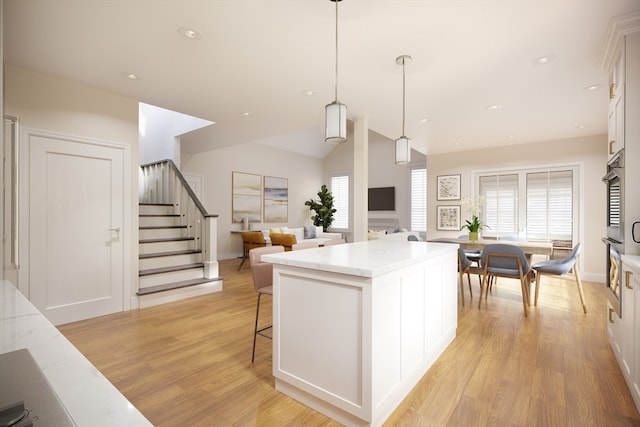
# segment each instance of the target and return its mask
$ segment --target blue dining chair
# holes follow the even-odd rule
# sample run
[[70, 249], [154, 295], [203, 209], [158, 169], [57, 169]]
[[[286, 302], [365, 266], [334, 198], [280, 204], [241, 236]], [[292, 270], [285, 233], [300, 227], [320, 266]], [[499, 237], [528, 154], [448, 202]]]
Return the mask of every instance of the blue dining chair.
[[489, 281], [489, 277], [505, 277], [519, 280], [521, 285], [522, 297], [525, 318], [528, 316], [528, 312], [530, 285], [532, 274], [531, 267], [523, 250], [517, 246], [510, 244], [503, 244], [497, 243], [485, 246], [482, 252], [481, 259], [481, 264], [483, 267], [483, 278], [481, 286], [481, 294], [479, 300], [478, 307], [480, 308], [482, 300], [482, 291], [485, 290], [485, 301], [488, 297]]
[[562, 259], [541, 261], [533, 265], [532, 268], [536, 273], [536, 284], [534, 305], [537, 305], [541, 275], [558, 276], [562, 276], [563, 277], [569, 273], [572, 273], [575, 278], [584, 314], [588, 313], [584, 299], [584, 294], [581, 279], [579, 273], [578, 262], [581, 248], [581, 244], [578, 242], [568, 256]]

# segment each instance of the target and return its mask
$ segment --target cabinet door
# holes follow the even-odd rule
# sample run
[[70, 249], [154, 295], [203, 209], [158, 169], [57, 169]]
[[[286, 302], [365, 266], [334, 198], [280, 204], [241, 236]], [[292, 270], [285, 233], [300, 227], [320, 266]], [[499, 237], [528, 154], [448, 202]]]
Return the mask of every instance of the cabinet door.
[[619, 85], [615, 87], [615, 96], [610, 102], [609, 108], [608, 127], [608, 139], [609, 141], [608, 152], [609, 159], [621, 149], [624, 148], [625, 136], [625, 125], [624, 116], [625, 112], [624, 107], [624, 85]]
[[607, 331], [609, 336], [610, 344], [614, 353], [619, 364], [621, 364], [622, 356], [622, 330], [621, 326], [622, 322], [609, 302], [607, 302], [608, 320], [607, 327]]
[[635, 338], [635, 348], [633, 372], [634, 372], [631, 385], [631, 391], [637, 408], [640, 410], [640, 337], [637, 336], [640, 332], [640, 273], [635, 269], [633, 277], [633, 282], [634, 312], [635, 310], [634, 319], [634, 328], [633, 335]]
[[621, 295], [622, 305], [622, 330], [621, 341], [622, 349], [621, 368], [629, 386], [631, 385], [634, 375], [635, 353], [634, 312], [633, 273], [629, 266], [623, 263], [622, 289]]

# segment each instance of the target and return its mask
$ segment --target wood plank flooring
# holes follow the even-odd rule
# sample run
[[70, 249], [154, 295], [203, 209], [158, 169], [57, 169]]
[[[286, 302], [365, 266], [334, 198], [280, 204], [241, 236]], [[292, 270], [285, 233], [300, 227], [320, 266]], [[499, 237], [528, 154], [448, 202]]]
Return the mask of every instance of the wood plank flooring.
[[[606, 331], [606, 300], [603, 285], [584, 282], [588, 315], [582, 313], [574, 282], [543, 278], [538, 307], [530, 309], [529, 317], [524, 319], [518, 282], [500, 278], [480, 310], [477, 306], [478, 290], [477, 277], [473, 279], [474, 303], [469, 303], [468, 289], [465, 285], [466, 306], [459, 305], [457, 337], [384, 425], [391, 426], [640, 426], [640, 418], [608, 343]], [[224, 290], [219, 293], [143, 309], [120, 313], [60, 326], [62, 333], [156, 426], [338, 426], [334, 421], [275, 391], [271, 368], [271, 341], [258, 336], [255, 364], [250, 363], [256, 300], [248, 264], [238, 273], [238, 259], [220, 262], [220, 275], [224, 277]], [[262, 323], [270, 323], [270, 298], [263, 299]]]

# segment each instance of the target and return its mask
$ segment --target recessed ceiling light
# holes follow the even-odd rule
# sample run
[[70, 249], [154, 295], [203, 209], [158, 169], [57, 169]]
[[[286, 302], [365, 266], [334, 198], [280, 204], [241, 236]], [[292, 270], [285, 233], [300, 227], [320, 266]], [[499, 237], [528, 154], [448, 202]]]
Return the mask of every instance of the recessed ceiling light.
[[130, 80], [139, 80], [140, 78], [139, 76], [133, 73], [129, 73], [125, 72], [121, 74], [126, 78]]
[[599, 89], [603, 87], [603, 85], [601, 84], [593, 84], [595, 85], [591, 85], [584, 88], [584, 90], [589, 91], [594, 91]]
[[506, 135], [506, 138], [511, 139], [515, 139], [515, 135], [508, 134], [510, 135]]
[[318, 93], [314, 90], [309, 89], [302, 92], [304, 96], [314, 96]]
[[246, 117], [250, 116], [250, 113], [248, 112], [243, 112], [242, 115]]
[[581, 125], [576, 125], [575, 128], [579, 129], [583, 129], [587, 128], [587, 125], [583, 124], [579, 124]]
[[488, 110], [493, 111], [501, 110], [504, 107], [500, 104], [494, 104], [487, 107]]
[[549, 63], [555, 60], [555, 56], [553, 55], [547, 55], [536, 58], [531, 62], [536, 65], [544, 65]]
[[426, 117], [422, 117], [424, 118], [419, 119], [419, 123], [426, 123], [430, 121], [431, 121], [431, 119]]
[[185, 38], [192, 40], [197, 40], [201, 39], [202, 35], [201, 32], [195, 29], [187, 27], [181, 27], [178, 29], [178, 33]]

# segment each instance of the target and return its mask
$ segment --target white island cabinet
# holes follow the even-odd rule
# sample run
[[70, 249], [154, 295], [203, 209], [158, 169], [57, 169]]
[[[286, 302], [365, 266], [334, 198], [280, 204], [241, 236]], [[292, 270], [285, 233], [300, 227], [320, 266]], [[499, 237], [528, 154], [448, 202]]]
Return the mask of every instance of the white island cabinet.
[[395, 409], [455, 337], [457, 324], [457, 244], [375, 240], [263, 256], [263, 260], [274, 263], [273, 340], [273, 371], [276, 389], [346, 425], [381, 425]]

